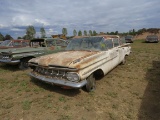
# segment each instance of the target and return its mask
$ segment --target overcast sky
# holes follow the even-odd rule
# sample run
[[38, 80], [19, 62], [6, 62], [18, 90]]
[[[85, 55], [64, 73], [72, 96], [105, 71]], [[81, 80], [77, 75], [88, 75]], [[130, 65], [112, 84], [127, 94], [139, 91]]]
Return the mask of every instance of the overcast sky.
[[37, 35], [35, 36], [40, 36], [39, 33], [41, 27], [44, 27], [48, 37], [52, 34], [62, 34], [62, 27], [66, 27], [68, 31], [68, 35], [73, 35], [73, 31], [75, 28], [78, 32], [80, 29], [83, 33], [84, 30], [95, 30], [98, 32], [109, 32], [113, 31], [126, 32], [132, 29], [137, 30], [143, 28], [160, 28], [160, 0], [0, 0], [0, 32], [4, 35], [9, 34], [15, 38], [24, 36], [26, 31], [27, 26], [32, 25], [35, 27]]

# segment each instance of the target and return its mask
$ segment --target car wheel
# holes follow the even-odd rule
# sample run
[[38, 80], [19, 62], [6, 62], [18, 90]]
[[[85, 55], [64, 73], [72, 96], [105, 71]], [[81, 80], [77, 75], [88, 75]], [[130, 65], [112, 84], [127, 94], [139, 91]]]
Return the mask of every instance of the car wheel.
[[86, 90], [89, 92], [91, 92], [95, 90], [96, 88], [95, 81], [95, 79], [92, 73], [87, 79]]
[[30, 59], [29, 58], [25, 58], [21, 60], [20, 63], [19, 68], [23, 70], [28, 69], [28, 62]]

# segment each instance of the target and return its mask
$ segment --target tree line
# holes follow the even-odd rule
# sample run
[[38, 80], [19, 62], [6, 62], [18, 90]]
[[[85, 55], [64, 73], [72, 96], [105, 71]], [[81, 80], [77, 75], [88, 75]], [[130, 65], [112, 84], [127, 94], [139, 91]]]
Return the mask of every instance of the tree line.
[[[116, 35], [124, 36], [127, 35], [134, 35], [132, 36], [143, 34], [144, 32], [148, 32], [154, 34], [155, 34], [159, 33], [160, 29], [160, 28], [153, 28], [145, 29], [147, 28], [143, 28], [136, 31], [135, 29], [130, 30], [127, 32], [119, 33], [118, 31], [112, 32], [103, 32], [97, 33], [94, 29], [93, 31], [91, 30], [88, 31], [86, 30], [83, 31], [79, 30], [78, 31], [74, 29], [73, 32], [73, 36], [71, 37], [76, 36], [96, 36], [97, 34], [101, 34]], [[26, 29], [26, 34], [24, 36], [16, 38], [19, 39], [25, 39], [30, 40], [34, 38], [35, 38], [36, 32], [35, 28], [33, 27], [35, 26], [28, 26]], [[7, 34], [4, 37], [0, 32], [0, 41], [13, 39], [11, 35]], [[45, 38], [46, 36], [46, 32], [43, 26], [42, 28], [41, 26], [40, 31], [40, 36], [41, 34], [40, 38]], [[68, 33], [67, 28], [62, 28], [62, 34], [66, 36], [67, 36]]]

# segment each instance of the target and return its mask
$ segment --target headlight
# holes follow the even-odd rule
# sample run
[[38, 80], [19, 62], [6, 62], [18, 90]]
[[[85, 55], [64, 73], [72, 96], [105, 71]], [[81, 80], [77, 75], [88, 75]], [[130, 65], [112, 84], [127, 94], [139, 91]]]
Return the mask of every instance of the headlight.
[[73, 81], [74, 82], [79, 81], [79, 79], [80, 79], [78, 74], [76, 73], [68, 72], [66, 75], [66, 76], [69, 81]]

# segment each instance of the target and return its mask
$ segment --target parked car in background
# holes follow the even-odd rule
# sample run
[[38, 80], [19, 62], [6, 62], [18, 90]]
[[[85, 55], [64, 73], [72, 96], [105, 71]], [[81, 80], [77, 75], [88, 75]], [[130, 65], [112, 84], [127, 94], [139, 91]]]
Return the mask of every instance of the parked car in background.
[[159, 37], [156, 35], [148, 35], [145, 40], [145, 42], [149, 43], [154, 42], [158, 43], [159, 41]]
[[6, 41], [2, 41], [2, 43], [0, 45], [0, 49], [14, 48], [26, 47], [29, 46], [29, 40], [4, 40]]
[[95, 90], [95, 80], [98, 76], [102, 75], [103, 76], [106, 74], [118, 65], [122, 63], [123, 65], [125, 62], [125, 56], [130, 54], [131, 48], [129, 43], [122, 43], [119, 38], [119, 36], [111, 35], [104, 35], [102, 36], [86, 37], [76, 38], [71, 40], [66, 49], [66, 51], [61, 52], [53, 54], [43, 56], [31, 59], [28, 63], [31, 68], [34, 70], [30, 73], [30, 76], [37, 79], [48, 83], [57, 85], [61, 86], [65, 88], [80, 88], [84, 86], [86, 86], [87, 91], [91, 91]]
[[125, 35], [125, 39], [126, 43], [133, 43], [134, 39], [135, 38], [131, 35], [127, 35], [126, 37]]
[[29, 42], [30, 47], [19, 48], [13, 49], [0, 50], [0, 63], [9, 64], [19, 64], [19, 68], [21, 69], [25, 69], [28, 68], [28, 60], [31, 60], [29, 59], [34, 58], [42, 55], [49, 54], [61, 51], [62, 50], [64, 50], [68, 43], [67, 41], [57, 38], [46, 38], [42, 39], [36, 39], [30, 40], [30, 44]]
[[2, 42], [4, 41], [0, 41], [0, 45]]

